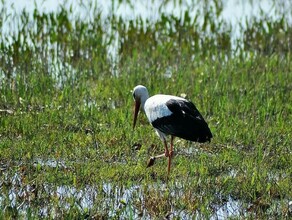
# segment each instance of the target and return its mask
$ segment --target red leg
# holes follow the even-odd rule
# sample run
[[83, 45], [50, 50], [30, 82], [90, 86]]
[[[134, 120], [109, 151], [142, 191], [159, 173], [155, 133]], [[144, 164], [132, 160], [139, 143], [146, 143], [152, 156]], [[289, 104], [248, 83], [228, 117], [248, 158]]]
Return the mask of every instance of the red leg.
[[165, 139], [164, 139], [165, 153], [165, 157], [169, 157], [170, 153], [168, 149], [167, 143]]
[[164, 140], [165, 150], [165, 156], [168, 157], [168, 176], [169, 176], [171, 164], [171, 157], [172, 149], [170, 152], [168, 149], [166, 140]]
[[156, 158], [159, 158], [163, 156], [168, 157], [168, 176], [170, 173], [171, 163], [171, 159], [173, 155], [173, 144], [174, 136], [171, 136], [171, 140], [170, 151], [168, 149], [167, 143], [165, 139], [164, 140], [165, 153], [154, 157], [151, 157], [148, 163], [147, 167], [149, 167], [153, 165]]
[[170, 155], [172, 158], [173, 154], [173, 142], [175, 137], [173, 136], [171, 136], [170, 149]]
[[171, 136], [170, 148], [168, 160], [168, 174], [169, 176], [171, 166], [171, 162], [173, 155], [173, 142], [175, 137], [173, 136]]
[[165, 152], [166, 153], [155, 156], [151, 157], [148, 162], [147, 167], [153, 166], [156, 159], [162, 157], [169, 157], [170, 155], [170, 153], [168, 149], [166, 140], [164, 138], [164, 142]]
[[168, 159], [168, 177], [170, 173], [171, 163], [171, 156], [169, 156]]

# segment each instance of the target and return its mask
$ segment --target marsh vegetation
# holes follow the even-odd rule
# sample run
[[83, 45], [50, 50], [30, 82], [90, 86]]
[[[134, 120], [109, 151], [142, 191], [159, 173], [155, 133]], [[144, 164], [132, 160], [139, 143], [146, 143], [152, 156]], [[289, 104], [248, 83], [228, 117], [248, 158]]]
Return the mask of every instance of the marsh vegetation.
[[[177, 219], [192, 218], [247, 218], [291, 218], [292, 184], [292, 61], [291, 57], [292, 43], [291, 12], [286, 5], [271, 0], [272, 9], [276, 16], [270, 16], [259, 9], [259, 14], [250, 17], [237, 27], [238, 37], [234, 37], [235, 27], [221, 17], [226, 2], [221, 0], [203, 1], [197, 7], [197, 1], [166, 1], [157, 6], [159, 12], [156, 19], [138, 17], [125, 18], [116, 14], [115, 9], [126, 6], [131, 12], [134, 2], [112, 0], [112, 11], [105, 15], [94, 2], [80, 3], [79, 7], [89, 13], [85, 16], [76, 12], [76, 7], [71, 7], [65, 0], [55, 12], [41, 11], [37, 6], [30, 12], [24, 10], [17, 12], [2, 0], [1, 5], [0, 70], [0, 219], [26, 218], [30, 219], [45, 218], [88, 218], [99, 219], [140, 218], [147, 219], [168, 217]], [[141, 117], [135, 133], [132, 128], [133, 101], [131, 90], [136, 84], [145, 84], [151, 94], [162, 93], [185, 96], [194, 102], [209, 124], [214, 137], [211, 143], [205, 144], [192, 143], [176, 139], [176, 152], [171, 173], [168, 180], [166, 174], [166, 160], [160, 160], [153, 167], [146, 169], [148, 157], [163, 152], [163, 146], [145, 117]], [[164, 12], [169, 5], [189, 9], [180, 11], [179, 16]], [[257, 4], [251, 0], [248, 4]]]

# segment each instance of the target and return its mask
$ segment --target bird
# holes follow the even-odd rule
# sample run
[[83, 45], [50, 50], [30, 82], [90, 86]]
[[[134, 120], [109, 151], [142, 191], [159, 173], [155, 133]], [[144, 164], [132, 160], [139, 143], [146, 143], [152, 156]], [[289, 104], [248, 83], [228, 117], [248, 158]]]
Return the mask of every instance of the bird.
[[[190, 101], [181, 97], [171, 95], [159, 94], [149, 97], [148, 89], [142, 85], [137, 85], [133, 90], [133, 97], [135, 102], [134, 109], [133, 129], [135, 128], [138, 115], [140, 110], [145, 113], [150, 123], [154, 128], [157, 134], [163, 142], [165, 151], [164, 154], [154, 156], [149, 159], [147, 167], [152, 166], [157, 158], [164, 157], [164, 156], [168, 158], [167, 174], [169, 175], [171, 166], [171, 160], [173, 156], [173, 142], [175, 137], [181, 138], [189, 141], [203, 143], [210, 142], [213, 136], [209, 127], [203, 117], [194, 104]], [[170, 150], [168, 147], [167, 140], [170, 135]]]

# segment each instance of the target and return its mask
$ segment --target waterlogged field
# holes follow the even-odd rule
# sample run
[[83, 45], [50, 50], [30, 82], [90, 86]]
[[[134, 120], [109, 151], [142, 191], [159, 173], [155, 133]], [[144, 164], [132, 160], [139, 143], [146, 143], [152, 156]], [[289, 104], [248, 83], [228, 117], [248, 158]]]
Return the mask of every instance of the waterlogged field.
[[[32, 13], [8, 11], [5, 2], [1, 3], [0, 78], [0, 219], [72, 218], [109, 219], [159, 219], [163, 218], [180, 219], [270, 218], [275, 219], [287, 219], [292, 217], [292, 72], [291, 44], [292, 27], [289, 21], [290, 14], [280, 9], [284, 5], [272, 4], [279, 18], [273, 19], [263, 13], [249, 19], [240, 28], [240, 38], [232, 41], [233, 27], [220, 18], [224, 4], [215, 0], [203, 4], [205, 10], [195, 13], [191, 7], [178, 17], [161, 13], [158, 20], [145, 19], [126, 20], [111, 13], [107, 16], [91, 5], [81, 5], [90, 11], [90, 20], [73, 15], [73, 9], [63, 4], [54, 12], [40, 12], [37, 7]], [[133, 99], [131, 90], [139, 83], [147, 86], [151, 94], [162, 93], [185, 96], [194, 102], [209, 124], [214, 137], [211, 143], [199, 144], [176, 139], [172, 170], [168, 178], [166, 173], [167, 159], [160, 159], [152, 168], [145, 168], [149, 157], [163, 152], [163, 146], [144, 115], [140, 114], [137, 128], [132, 131]], [[112, 5], [127, 4], [131, 7], [131, 2], [112, 1]], [[6, 19], [13, 17], [7, 28]], [[161, 5], [162, 9], [175, 0]]]

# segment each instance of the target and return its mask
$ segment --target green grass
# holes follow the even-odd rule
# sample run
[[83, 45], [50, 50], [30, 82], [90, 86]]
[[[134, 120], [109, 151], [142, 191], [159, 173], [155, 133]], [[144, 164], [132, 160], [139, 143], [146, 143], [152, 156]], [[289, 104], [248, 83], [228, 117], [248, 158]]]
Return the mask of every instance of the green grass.
[[[208, 18], [207, 25], [213, 25], [215, 37], [211, 38], [204, 34], [207, 28], [199, 26], [194, 20], [181, 26], [178, 18], [165, 17], [154, 26], [149, 25], [147, 32], [141, 31], [141, 27], [133, 25], [126, 29], [123, 21], [113, 17], [107, 18], [125, 40], [120, 42], [119, 59], [116, 64], [117, 76], [112, 71], [112, 64], [106, 55], [107, 43], [111, 43], [111, 38], [103, 44], [100, 40], [102, 36], [100, 14], [96, 13], [95, 22], [89, 23], [79, 20], [71, 24], [67, 11], [63, 8], [60, 12], [52, 15], [35, 12], [33, 18], [42, 31], [35, 33], [24, 25], [19, 28], [24, 40], [13, 38], [12, 44], [1, 42], [2, 80], [0, 84], [0, 109], [6, 111], [0, 111], [0, 218], [75, 218], [136, 218], [140, 216], [147, 218], [161, 218], [168, 215], [177, 219], [194, 217], [209, 218], [228, 201], [238, 202], [233, 218], [291, 218], [288, 204], [292, 197], [291, 177], [292, 171], [291, 137], [292, 131], [292, 102], [291, 45], [282, 50], [277, 37], [270, 44], [276, 49], [269, 51], [245, 46], [239, 51], [232, 51], [230, 47], [230, 32], [220, 33], [222, 23], [216, 25], [212, 16]], [[166, 174], [167, 159], [161, 159], [151, 168], [145, 168], [150, 156], [163, 152], [163, 145], [143, 114], [139, 115], [137, 127], [132, 130], [133, 108], [132, 88], [138, 84], [142, 84], [148, 87], [150, 94], [163, 93], [178, 95], [184, 94], [194, 102], [208, 123], [214, 136], [211, 143], [198, 144], [176, 139], [175, 147], [176, 153], [169, 179]], [[265, 17], [248, 30], [263, 33], [264, 25], [272, 22]], [[248, 31], [242, 36], [254, 44], [266, 46], [267, 42], [246, 36], [252, 36]], [[289, 24], [281, 22], [271, 24], [270, 35]], [[58, 62], [52, 62], [54, 54], [47, 46], [55, 43], [58, 47]], [[168, 22], [179, 28], [178, 35], [173, 34], [164, 26]], [[289, 42], [290, 26], [284, 29], [287, 34], [278, 36], [282, 42]], [[64, 32], [48, 32], [43, 26]], [[30, 37], [36, 41], [31, 45], [25, 44]], [[192, 47], [188, 46], [192, 39], [199, 43]], [[141, 150], [134, 149], [137, 143], [141, 143]], [[158, 39], [153, 38], [155, 32], [160, 33]], [[193, 30], [194, 24], [203, 32]], [[171, 70], [171, 78], [164, 74]], [[28, 15], [22, 13], [23, 20]], [[221, 41], [223, 48], [217, 46]], [[38, 47], [40, 41], [43, 48]], [[73, 50], [73, 56], [68, 56]]]

